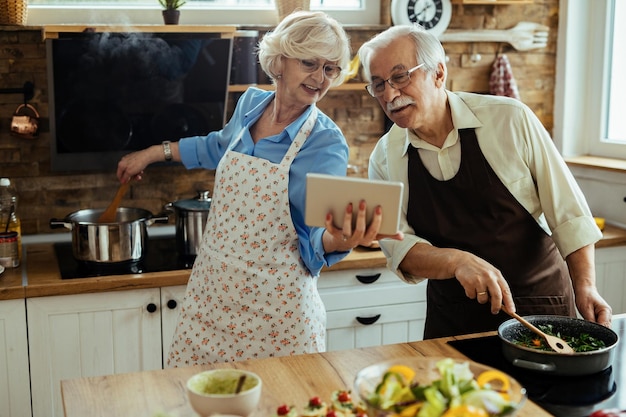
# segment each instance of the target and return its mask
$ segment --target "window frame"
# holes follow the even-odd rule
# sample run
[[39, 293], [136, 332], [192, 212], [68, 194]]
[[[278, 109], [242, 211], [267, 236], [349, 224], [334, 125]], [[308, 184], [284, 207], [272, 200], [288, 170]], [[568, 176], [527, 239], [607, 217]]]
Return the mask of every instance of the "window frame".
[[553, 139], [564, 157], [587, 155], [618, 159], [626, 159], [626, 145], [605, 140], [608, 109], [610, 67], [612, 11], [613, 0], [578, 0], [573, 4], [566, 0], [559, 0], [559, 22], [557, 50], [554, 122]]
[[[154, 6], [93, 6], [89, 7], [81, 6], [56, 6], [30, 5], [28, 11], [28, 25], [35, 26], [40, 26], [62, 24], [104, 24], [127, 25], [162, 24], [161, 8], [156, 0], [154, 0]], [[215, 8], [202, 7], [198, 5], [188, 3], [181, 8], [181, 25], [276, 25], [278, 18], [274, 8], [269, 8], [246, 6], [239, 6], [235, 9]], [[375, 25], [380, 24], [380, 0], [366, 0], [364, 10], [340, 10], [331, 7], [325, 11], [344, 25]]]

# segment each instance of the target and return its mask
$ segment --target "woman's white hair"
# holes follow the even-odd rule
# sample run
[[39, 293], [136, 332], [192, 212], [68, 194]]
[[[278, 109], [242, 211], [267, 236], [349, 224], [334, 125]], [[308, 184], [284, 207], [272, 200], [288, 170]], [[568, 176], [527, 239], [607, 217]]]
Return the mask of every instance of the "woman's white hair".
[[259, 62], [263, 70], [274, 82], [282, 70], [282, 58], [311, 59], [320, 59], [336, 63], [342, 70], [342, 74], [331, 82], [332, 87], [342, 83], [350, 61], [351, 52], [349, 38], [340, 23], [322, 12], [316, 11], [296, 11], [284, 18], [273, 31], [267, 33], [260, 42], [258, 48]]
[[445, 60], [445, 52], [443, 46], [436, 36], [426, 30], [418, 24], [413, 25], [403, 25], [393, 26], [386, 30], [376, 35], [361, 46], [358, 52], [359, 59], [363, 67], [363, 77], [367, 82], [371, 82], [370, 62], [373, 55], [380, 50], [384, 48], [397, 39], [407, 36], [411, 38], [415, 45], [416, 61], [418, 64], [425, 63], [421, 70], [428, 72], [437, 70], [439, 64], [443, 65], [446, 76], [447, 70]]

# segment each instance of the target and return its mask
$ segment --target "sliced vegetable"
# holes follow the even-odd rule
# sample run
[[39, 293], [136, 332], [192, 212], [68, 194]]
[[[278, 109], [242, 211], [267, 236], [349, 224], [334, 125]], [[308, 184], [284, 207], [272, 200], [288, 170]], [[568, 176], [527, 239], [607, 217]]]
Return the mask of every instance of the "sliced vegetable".
[[398, 366], [391, 367], [383, 376], [375, 391], [367, 400], [369, 404], [394, 416], [409, 417], [489, 417], [506, 415], [510, 411], [515, 408], [515, 404], [510, 402], [509, 393], [511, 386], [511, 381], [507, 375], [497, 370], [491, 370], [481, 373], [476, 380], [468, 362], [459, 362], [447, 357], [437, 362], [436, 366], [442, 378], [432, 381], [429, 385], [414, 382], [415, 373]]
[[397, 374], [401, 376], [405, 385], [410, 384], [415, 377], [416, 373], [413, 369], [405, 365], [392, 365], [388, 370], [389, 373], [393, 373]]
[[478, 384], [481, 388], [490, 389], [497, 391], [505, 400], [509, 400], [510, 381], [507, 375], [499, 371], [494, 369], [481, 373], [476, 379]]
[[444, 394], [437, 389], [433, 386], [429, 387], [424, 392], [426, 399], [417, 415], [419, 417], [438, 417], [447, 409], [448, 401]]
[[489, 417], [488, 413], [482, 409], [468, 405], [463, 405], [451, 408], [442, 415], [442, 417]]

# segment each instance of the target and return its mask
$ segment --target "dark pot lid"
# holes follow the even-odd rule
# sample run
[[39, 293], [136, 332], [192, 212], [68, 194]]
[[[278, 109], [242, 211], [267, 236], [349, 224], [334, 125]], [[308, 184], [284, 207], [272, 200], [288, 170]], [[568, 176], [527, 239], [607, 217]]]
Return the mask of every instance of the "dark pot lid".
[[171, 204], [178, 209], [189, 211], [205, 211], [209, 210], [211, 204], [210, 191], [199, 191], [196, 198], [177, 201]]

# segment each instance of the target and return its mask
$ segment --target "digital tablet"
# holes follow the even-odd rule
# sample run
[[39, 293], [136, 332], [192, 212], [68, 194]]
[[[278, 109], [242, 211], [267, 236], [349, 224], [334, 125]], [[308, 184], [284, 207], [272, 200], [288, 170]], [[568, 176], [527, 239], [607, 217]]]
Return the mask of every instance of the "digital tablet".
[[359, 202], [365, 199], [367, 206], [367, 225], [371, 222], [375, 207], [381, 205], [383, 212], [383, 220], [379, 233], [391, 235], [396, 234], [399, 228], [403, 189], [402, 182], [396, 182], [349, 177], [337, 176], [313, 173], [308, 173], [306, 185], [305, 223], [310, 226], [325, 227], [325, 221], [327, 213], [332, 212], [335, 226], [341, 229], [346, 206], [351, 202], [354, 208], [353, 227], [355, 223]]

